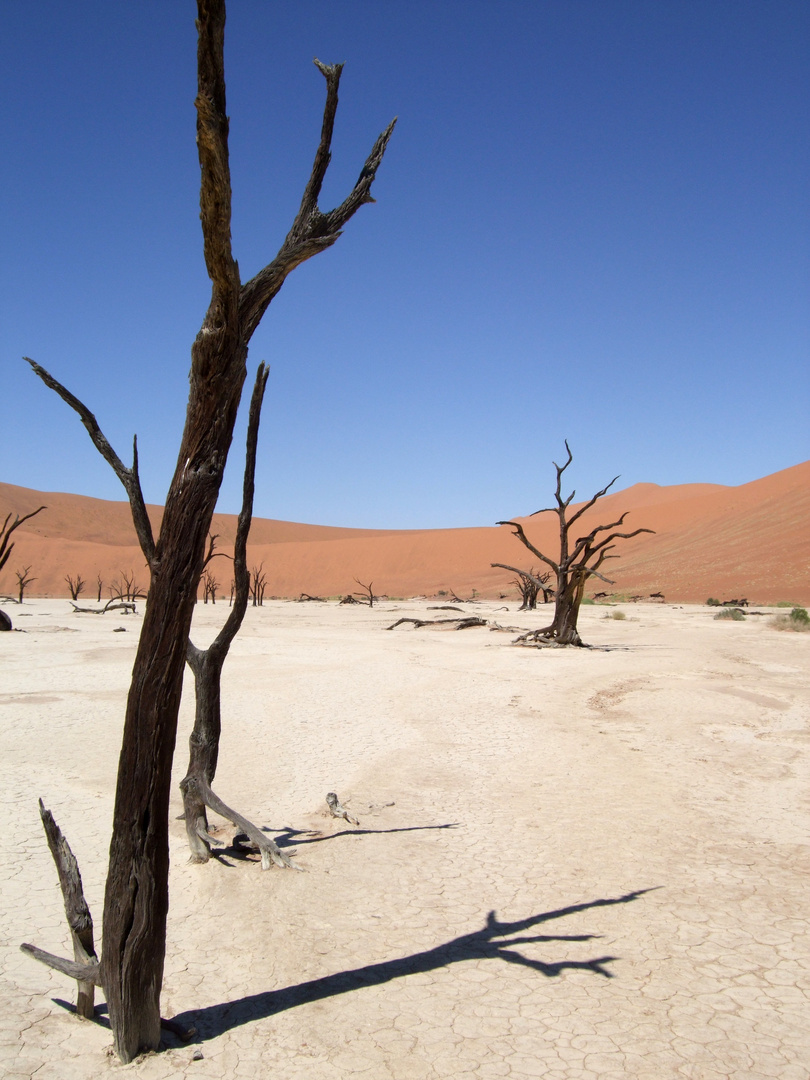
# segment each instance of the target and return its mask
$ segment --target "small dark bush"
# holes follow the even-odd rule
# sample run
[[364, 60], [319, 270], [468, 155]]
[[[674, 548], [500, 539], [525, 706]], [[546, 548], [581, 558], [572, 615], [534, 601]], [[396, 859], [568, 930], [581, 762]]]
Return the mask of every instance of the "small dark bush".
[[715, 598], [709, 597], [706, 602], [707, 606], [720, 607], [722, 602]]

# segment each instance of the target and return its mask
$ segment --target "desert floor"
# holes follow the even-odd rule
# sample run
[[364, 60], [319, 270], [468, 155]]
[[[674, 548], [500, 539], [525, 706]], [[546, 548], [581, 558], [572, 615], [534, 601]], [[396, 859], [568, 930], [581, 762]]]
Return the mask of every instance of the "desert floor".
[[[810, 634], [778, 633], [759, 615], [741, 623], [714, 621], [710, 608], [643, 605], [583, 608], [580, 626], [592, 650], [533, 650], [511, 647], [508, 633], [384, 628], [402, 615], [425, 615], [426, 601], [367, 608], [275, 602], [251, 609], [224, 671], [224, 738], [215, 786], [221, 796], [292, 849], [305, 873], [261, 867], [231, 851], [201, 867], [189, 864], [176, 782], [171, 811], [171, 902], [162, 1013], [198, 1029], [190, 1045], [167, 1034], [167, 1049], [126, 1066], [126, 1074], [146, 1078], [272, 1077], [276, 1080], [375, 1080], [448, 1077], [806, 1080], [810, 1072], [810, 940], [807, 917]], [[6, 606], [20, 632], [0, 635], [3, 829], [0, 925], [0, 1073], [9, 1078], [95, 1078], [116, 1070], [102, 1006], [99, 1023], [78, 1020], [67, 1007], [76, 985], [19, 952], [23, 940], [71, 956], [56, 875], [38, 818], [37, 796], [53, 811], [79, 859], [88, 900], [99, 924], [124, 697], [141, 615], [75, 615], [63, 599]], [[527, 628], [544, 624], [548, 612], [521, 614], [483, 603], [470, 611]], [[228, 609], [221, 604], [197, 608], [194, 640], [204, 645]], [[183, 775], [193, 702], [188, 683], [178, 737], [176, 781]], [[325, 816], [324, 795], [333, 789], [360, 820], [360, 828]], [[604, 617], [624, 609], [625, 622]]]

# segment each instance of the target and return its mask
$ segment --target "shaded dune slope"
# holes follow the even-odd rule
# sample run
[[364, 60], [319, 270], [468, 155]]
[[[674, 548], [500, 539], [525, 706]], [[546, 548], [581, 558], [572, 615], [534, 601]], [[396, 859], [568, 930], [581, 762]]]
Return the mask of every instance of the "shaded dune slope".
[[[629, 595], [662, 592], [670, 602], [691, 602], [744, 596], [761, 604], [783, 600], [810, 603], [810, 461], [738, 487], [704, 484], [661, 487], [646, 482], [606, 496], [581, 522], [585, 530], [617, 519], [626, 510], [625, 531], [645, 526], [656, 531], [619, 544], [620, 558], [602, 567], [615, 584], [611, 587], [595, 580], [589, 592], [610, 591]], [[473, 589], [486, 597], [515, 596], [508, 572], [489, 567], [493, 561], [529, 567], [529, 554], [505, 527], [397, 531], [337, 528], [256, 518], [249, 547], [249, 564], [263, 564], [267, 579], [266, 595], [297, 597], [302, 592], [331, 597], [357, 589], [354, 578], [374, 582], [375, 592], [392, 596], [432, 595], [446, 589], [468, 597]], [[10, 512], [24, 514], [45, 503], [48, 509], [15, 532], [15, 550], [0, 579], [0, 593], [13, 593], [16, 568], [31, 566], [32, 595], [67, 596], [66, 573], [86, 579], [85, 597], [94, 596], [97, 574], [105, 581], [104, 594], [122, 571], [133, 571], [144, 586], [148, 576], [134, 534], [127, 504], [60, 493], [43, 493], [0, 482], [0, 521]], [[556, 516], [549, 514], [520, 519], [537, 548], [554, 557]], [[218, 549], [227, 552], [234, 538], [235, 516], [215, 514], [212, 531], [219, 534]], [[226, 594], [232, 577], [226, 559], [217, 559], [211, 567]], [[148, 508], [155, 528], [159, 526], [161, 507]]]

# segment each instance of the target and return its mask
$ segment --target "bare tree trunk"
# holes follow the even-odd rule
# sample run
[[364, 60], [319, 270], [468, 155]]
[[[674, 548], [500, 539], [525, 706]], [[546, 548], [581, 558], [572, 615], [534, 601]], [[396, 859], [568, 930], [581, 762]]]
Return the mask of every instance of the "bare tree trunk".
[[[208, 649], [200, 651], [189, 639], [186, 658], [194, 676], [195, 694], [195, 723], [189, 739], [189, 767], [181, 785], [187, 834], [193, 862], [204, 863], [210, 858], [210, 844], [215, 841], [208, 831], [207, 807], [235, 823], [261, 851], [263, 866], [267, 869], [271, 863], [288, 866], [292, 865], [287, 857], [280, 852], [276, 844], [250, 822], [221, 801], [211, 788], [216, 771], [221, 730], [221, 672], [231, 645], [243, 622], [251, 590], [251, 574], [247, 567], [246, 550], [252, 515], [257, 444], [261, 410], [268, 372], [263, 363], [258, 369], [249, 411], [242, 506], [238, 520], [234, 551], [234, 602], [222, 629]], [[260, 573], [254, 572], [253, 579], [257, 581]]]
[[245, 374], [248, 342], [272, 300], [294, 268], [334, 244], [358, 207], [373, 200], [370, 191], [393, 128], [393, 123], [378, 137], [352, 191], [337, 208], [323, 213], [317, 203], [328, 166], [342, 64], [332, 68], [315, 61], [328, 85], [320, 143], [297, 216], [275, 259], [243, 286], [230, 245], [231, 196], [223, 55], [225, 0], [198, 0], [198, 49], [197, 141], [201, 170], [201, 217], [206, 267], [213, 286], [210, 305], [193, 346], [186, 420], [174, 476], [166, 500], [160, 535], [155, 543], [138, 477], [137, 442], [132, 468], [126, 468], [105, 439], [92, 412], [34, 361], [33, 370], [79, 414], [97, 448], [114, 469], [128, 492], [135, 527], [152, 576], [127, 704], [117, 782], [104, 910], [100, 974], [108, 1004], [116, 1052], [125, 1064], [142, 1051], [158, 1048], [160, 1033], [159, 997], [162, 982], [168, 903], [168, 811], [171, 767], [189, 633], [197, 589], [205, 558], [205, 545], [230, 445]]

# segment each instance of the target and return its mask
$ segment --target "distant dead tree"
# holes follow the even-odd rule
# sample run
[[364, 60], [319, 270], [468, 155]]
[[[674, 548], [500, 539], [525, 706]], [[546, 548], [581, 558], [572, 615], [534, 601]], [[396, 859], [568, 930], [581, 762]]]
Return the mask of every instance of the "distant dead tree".
[[17, 579], [18, 603], [22, 605], [25, 589], [32, 583], [38, 579], [30, 576], [30, 571], [31, 567], [30, 565], [14, 571]]
[[572, 455], [566, 439], [567, 461], [561, 466], [554, 462], [557, 475], [555, 498], [556, 505], [536, 512], [532, 515], [548, 512], [556, 512], [559, 522], [559, 555], [555, 560], [538, 550], [529, 540], [520, 524], [513, 521], [501, 521], [497, 523], [511, 526], [514, 534], [534, 556], [551, 568], [556, 577], [554, 619], [548, 627], [521, 636], [518, 641], [539, 643], [544, 642], [565, 645], [583, 645], [577, 629], [577, 622], [586, 582], [593, 575], [609, 584], [615, 584], [598, 572], [605, 560], [619, 556], [607, 554], [615, 547], [614, 541], [633, 537], [642, 533], [653, 533], [652, 529], [640, 528], [628, 533], [610, 531], [620, 527], [627, 515], [626, 511], [614, 522], [597, 526], [584, 536], [572, 539], [570, 529], [616, 483], [616, 477], [569, 517], [565, 516], [575, 494], [574, 490], [565, 500], [560, 493], [563, 474], [572, 461]]
[[545, 587], [551, 576], [550, 570], [542, 575], [532, 567], [527, 571], [507, 564], [493, 563], [492, 567], [506, 569], [518, 575], [512, 582], [518, 590], [522, 599], [522, 604], [519, 610], [536, 610], [538, 594], [542, 593], [544, 603], [548, 603], [553, 594], [553, 590]]
[[363, 592], [354, 592], [354, 596], [363, 597], [361, 602], [368, 603], [369, 608], [373, 608], [375, 597], [373, 593], [373, 581], [366, 585], [354, 577], [355, 582], [361, 586]]
[[[157, 1050], [160, 1040], [159, 1000], [164, 966], [168, 904], [168, 815], [172, 759], [194, 601], [203, 566], [206, 541], [223, 476], [245, 378], [248, 345], [268, 307], [294, 268], [335, 244], [345, 226], [361, 206], [374, 201], [370, 192], [393, 129], [393, 123], [378, 137], [348, 197], [334, 209], [325, 212], [317, 205], [329, 164], [342, 65], [328, 66], [315, 61], [328, 86], [320, 140], [298, 212], [276, 256], [249, 281], [242, 283], [231, 243], [231, 191], [224, 67], [225, 0], [197, 0], [197, 142], [201, 180], [200, 206], [206, 268], [212, 283], [211, 301], [193, 346], [186, 417], [175, 470], [166, 499], [157, 543], [140, 486], [136, 440], [131, 468], [126, 467], [110, 445], [89, 409], [41, 366], [29, 360], [35, 373], [78, 413], [98, 450], [113, 468], [127, 491], [136, 531], [150, 571], [150, 589], [132, 673], [122, 740], [104, 906], [101, 961], [68, 968], [72, 978], [103, 984], [117, 1056], [126, 1064], [143, 1051]], [[63, 971], [68, 970], [59, 958], [44, 961]]]
[[127, 572], [123, 571], [119, 571], [120, 576], [112, 582], [109, 588], [110, 597], [116, 600], [133, 601], [139, 598], [146, 598], [147, 594], [143, 592], [141, 588], [136, 582], [134, 569]]
[[101, 602], [102, 597], [103, 585], [103, 581], [100, 573], [97, 573], [97, 580], [96, 584], [97, 590], [97, 602]]
[[70, 595], [72, 600], [76, 601], [84, 589], [85, 583], [81, 576], [77, 573], [75, 577], [67, 574], [64, 579], [68, 585]]
[[208, 604], [209, 597], [213, 606], [216, 601], [216, 592], [219, 587], [219, 583], [207, 569], [202, 578], [204, 604]]
[[263, 570], [263, 563], [250, 569], [250, 592], [252, 599], [252, 606], [263, 606], [264, 595], [266, 588], [266, 575]]

